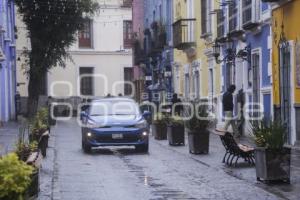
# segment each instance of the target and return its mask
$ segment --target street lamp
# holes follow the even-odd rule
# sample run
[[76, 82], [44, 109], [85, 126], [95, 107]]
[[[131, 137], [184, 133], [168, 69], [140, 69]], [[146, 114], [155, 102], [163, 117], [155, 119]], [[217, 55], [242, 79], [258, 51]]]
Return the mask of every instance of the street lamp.
[[221, 50], [221, 48], [218, 42], [216, 40], [215, 43], [213, 46], [213, 54], [215, 58], [216, 63], [219, 64], [223, 62], [233, 62], [236, 58], [240, 58], [246, 61], [250, 62], [250, 47], [249, 45], [242, 49], [237, 52], [235, 48], [234, 49], [230, 39], [228, 42], [229, 46], [226, 50], [225, 52], [226, 54], [224, 58], [223, 59], [219, 59]]

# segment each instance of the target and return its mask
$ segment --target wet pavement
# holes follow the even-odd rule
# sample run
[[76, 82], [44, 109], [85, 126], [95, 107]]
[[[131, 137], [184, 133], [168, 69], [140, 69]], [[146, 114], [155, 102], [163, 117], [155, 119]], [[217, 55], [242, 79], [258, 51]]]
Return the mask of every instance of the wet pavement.
[[[53, 174], [53, 179], [42, 181], [46, 188], [42, 188], [41, 199], [70, 200], [134, 200], [147, 199], [151, 200], [172, 199], [257, 199], [299, 199], [294, 190], [298, 188], [296, 183], [296, 188], [286, 187], [293, 191], [286, 193], [291, 195], [286, 195], [276, 187], [268, 186], [256, 182], [255, 172], [255, 168], [241, 165], [236, 169], [225, 167], [221, 162], [223, 154], [221, 144], [216, 136], [212, 135], [209, 155], [192, 155], [188, 153], [187, 146], [177, 147], [172, 147], [168, 146], [167, 141], [156, 141], [151, 138], [149, 154], [144, 154], [136, 153], [134, 148], [103, 148], [94, 150], [92, 154], [84, 154], [81, 149], [81, 135], [80, 128], [76, 123], [75, 120], [59, 122], [57, 126], [52, 129], [53, 134], [52, 136], [54, 148], [50, 147], [50, 154], [45, 160], [49, 165], [53, 165], [53, 172], [47, 169], [47, 163], [44, 168], [48, 174]], [[52, 188], [52, 193], [47, 188], [47, 184]], [[51, 193], [46, 195], [42, 194], [46, 192]], [[53, 161], [49, 161], [53, 155]]]

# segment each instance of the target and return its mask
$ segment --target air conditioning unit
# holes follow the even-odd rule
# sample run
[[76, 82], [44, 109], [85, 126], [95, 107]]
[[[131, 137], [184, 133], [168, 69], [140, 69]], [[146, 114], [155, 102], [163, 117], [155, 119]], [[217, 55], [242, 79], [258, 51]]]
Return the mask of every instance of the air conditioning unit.
[[5, 56], [3, 52], [1, 46], [0, 49], [0, 62], [4, 61], [5, 60]]

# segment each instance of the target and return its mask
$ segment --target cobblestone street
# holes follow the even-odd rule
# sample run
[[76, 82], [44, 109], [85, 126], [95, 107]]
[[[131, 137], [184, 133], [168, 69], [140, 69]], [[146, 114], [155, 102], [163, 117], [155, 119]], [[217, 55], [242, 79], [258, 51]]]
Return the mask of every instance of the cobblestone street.
[[[99, 199], [126, 199], [130, 200], [137, 199], [244, 199], [299, 199], [299, 177], [293, 174], [292, 185], [267, 186], [264, 184], [256, 182], [255, 172], [255, 168], [250, 168], [242, 165], [237, 168], [227, 168], [221, 162], [223, 156], [221, 143], [215, 135], [211, 134], [210, 155], [191, 155], [188, 153], [187, 146], [181, 147], [172, 147], [168, 146], [167, 141], [156, 141], [151, 138], [149, 154], [137, 154], [133, 148], [104, 148], [94, 150], [92, 154], [84, 154], [81, 149], [81, 137], [80, 128], [74, 119], [70, 121], [59, 122], [57, 126], [52, 129], [52, 135], [48, 156], [44, 163], [41, 175], [46, 174], [41, 181], [41, 192], [40, 199], [73, 200], [82, 199], [90, 200]], [[53, 181], [51, 175], [51, 166], [53, 166]], [[53, 189], [49, 194], [49, 187]], [[54, 162], [50, 162], [52, 158]]]

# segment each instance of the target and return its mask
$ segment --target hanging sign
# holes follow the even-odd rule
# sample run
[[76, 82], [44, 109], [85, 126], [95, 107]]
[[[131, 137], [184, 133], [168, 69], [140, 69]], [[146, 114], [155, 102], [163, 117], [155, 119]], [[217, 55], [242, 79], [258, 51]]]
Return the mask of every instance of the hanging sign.
[[299, 88], [300, 88], [300, 44], [298, 41], [295, 46], [295, 50], [296, 62], [296, 87]]

